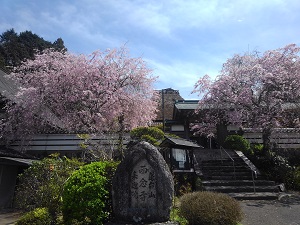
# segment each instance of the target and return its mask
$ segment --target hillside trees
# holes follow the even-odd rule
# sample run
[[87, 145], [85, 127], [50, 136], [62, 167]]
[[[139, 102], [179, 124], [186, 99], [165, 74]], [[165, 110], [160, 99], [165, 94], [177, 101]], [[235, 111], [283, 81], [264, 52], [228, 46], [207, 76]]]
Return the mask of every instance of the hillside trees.
[[40, 52], [48, 48], [52, 48], [58, 51], [66, 51], [63, 40], [59, 38], [52, 43], [43, 39], [43, 38], [35, 34], [30, 31], [25, 31], [18, 34], [13, 30], [15, 29], [11, 29], [4, 32], [0, 35], [0, 68], [10, 71], [14, 67], [19, 66], [24, 60], [29, 59], [34, 59], [34, 55], [38, 52]]
[[299, 125], [297, 121], [298, 116], [295, 110], [299, 108], [300, 98], [300, 63], [299, 52], [300, 48], [293, 44], [291, 44], [279, 49], [267, 51], [262, 54], [255, 53], [242, 55], [236, 55], [227, 60], [217, 78], [213, 82], [207, 74], [196, 83], [194, 91], [203, 97], [199, 102], [199, 113], [203, 112], [206, 108], [205, 114], [193, 127], [194, 131], [203, 134], [209, 134], [215, 132], [216, 126], [222, 124], [233, 124], [242, 127], [262, 128], [263, 140], [265, 150], [270, 147], [270, 136], [273, 128], [282, 127], [295, 127]]
[[70, 133], [86, 133], [95, 134], [113, 130], [122, 131], [136, 127], [146, 125], [155, 117], [156, 99], [153, 87], [156, 78], [151, 75], [151, 71], [142, 58], [132, 58], [125, 47], [104, 51], [97, 51], [88, 56], [84, 55], [76, 55], [66, 52], [65, 53], [47, 50], [40, 54], [36, 55], [34, 60], [28, 60], [17, 69], [18, 72], [10, 74], [11, 79], [17, 82], [20, 86], [18, 93], [11, 97], [13, 101], [7, 105], [8, 118], [3, 124], [4, 128], [2, 133], [7, 137], [14, 136], [19, 138], [27, 135], [58, 130]]

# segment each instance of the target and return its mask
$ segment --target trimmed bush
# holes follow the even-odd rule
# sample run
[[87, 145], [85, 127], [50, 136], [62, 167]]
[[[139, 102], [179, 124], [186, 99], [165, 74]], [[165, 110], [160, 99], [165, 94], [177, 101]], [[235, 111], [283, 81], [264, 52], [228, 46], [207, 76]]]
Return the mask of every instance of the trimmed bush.
[[68, 180], [65, 185], [63, 193], [63, 208], [62, 208], [65, 225], [82, 224], [102, 224], [108, 220], [111, 215], [112, 210], [111, 201], [111, 180], [116, 169], [118, 163], [110, 161], [106, 161], [102, 162], [96, 162], [89, 164], [74, 172]]
[[158, 145], [158, 142], [164, 138], [164, 132], [160, 129], [156, 127], [137, 127], [130, 132], [130, 136], [132, 139], [139, 140], [143, 140], [147, 141], [152, 144], [157, 145]]
[[147, 135], [142, 135], [141, 138], [141, 140], [145, 141], [153, 145], [158, 145], [157, 142], [157, 140], [151, 136], [146, 134]]
[[234, 199], [227, 195], [221, 193], [205, 192], [194, 192], [183, 195], [180, 199], [180, 204], [179, 209], [180, 213], [189, 223], [189, 225], [235, 225], [242, 220], [242, 212], [239, 203]]
[[47, 208], [37, 208], [25, 214], [17, 221], [16, 225], [50, 225], [51, 223], [51, 216]]
[[249, 141], [242, 137], [243, 136], [235, 135], [230, 135], [228, 136], [227, 136], [224, 143], [224, 147], [228, 149], [231, 149], [241, 151], [245, 153], [249, 153], [250, 149], [250, 145]]

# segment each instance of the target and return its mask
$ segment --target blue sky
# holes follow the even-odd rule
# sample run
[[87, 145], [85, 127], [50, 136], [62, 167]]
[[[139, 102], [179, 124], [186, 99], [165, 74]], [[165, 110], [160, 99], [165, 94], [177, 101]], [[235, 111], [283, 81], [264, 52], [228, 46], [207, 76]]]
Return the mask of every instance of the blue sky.
[[215, 77], [221, 69], [224, 62], [235, 54], [256, 50], [260, 52], [279, 48], [291, 43], [299, 45], [300, 35], [300, 0], [72, 0], [0, 0], [0, 33], [13, 27], [17, 33], [28, 30], [52, 42], [61, 37], [70, 52], [88, 54], [98, 49], [103, 50], [122, 46], [126, 43], [133, 57], [142, 57], [154, 71], [154, 75], [159, 76], [156, 86], [157, 89], [168, 88], [179, 90], [181, 95], [186, 99], [197, 99], [196, 95], [190, 94], [196, 81], [206, 74]]

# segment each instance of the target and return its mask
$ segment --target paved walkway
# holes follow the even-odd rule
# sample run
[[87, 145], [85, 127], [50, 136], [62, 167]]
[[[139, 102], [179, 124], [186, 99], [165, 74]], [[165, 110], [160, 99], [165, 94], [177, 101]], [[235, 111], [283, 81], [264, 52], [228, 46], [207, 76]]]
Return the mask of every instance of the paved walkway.
[[21, 216], [20, 212], [15, 212], [7, 210], [3, 210], [1, 211], [0, 212], [0, 225], [10, 225], [15, 224], [15, 223], [19, 218]]
[[[240, 201], [241, 206], [244, 214], [244, 218], [242, 221], [242, 225], [300, 225], [300, 194], [291, 193], [291, 194], [282, 195], [278, 200], [262, 200]], [[19, 212], [0, 211], [0, 225], [11, 225], [15, 223], [20, 216]]]
[[286, 194], [280, 196], [279, 200], [249, 201], [240, 201], [241, 206], [244, 213], [244, 218], [241, 225], [300, 225], [300, 195], [293, 193], [291, 194]]

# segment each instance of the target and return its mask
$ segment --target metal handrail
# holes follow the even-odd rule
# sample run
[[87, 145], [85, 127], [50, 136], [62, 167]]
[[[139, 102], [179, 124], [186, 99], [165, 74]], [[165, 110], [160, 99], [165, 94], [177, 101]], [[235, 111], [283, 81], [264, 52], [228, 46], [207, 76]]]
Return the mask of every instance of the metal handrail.
[[255, 182], [253, 174], [255, 174], [255, 178], [257, 178], [257, 171], [250, 168], [252, 172], [252, 177], [253, 187], [254, 193], [256, 193], [256, 189]]
[[252, 176], [253, 188], [255, 194], [256, 192], [255, 178], [257, 178], [257, 171], [256, 170], [252, 168], [248, 165], [249, 169], [250, 168]]
[[254, 193], [256, 193], [256, 189], [255, 180], [256, 179], [259, 172], [254, 168], [252, 167], [247, 163], [246, 162], [245, 160], [246, 166], [247, 164], [247, 166], [251, 171], [252, 178], [253, 188]]
[[[221, 161], [223, 157], [222, 156], [222, 151], [224, 151], [231, 160], [233, 164], [234, 179], [236, 180], [236, 176], [235, 161], [234, 160], [230, 155], [225, 149], [225, 147], [224, 149], [221, 145], [220, 147]], [[222, 162], [223, 164], [223, 161]]]

